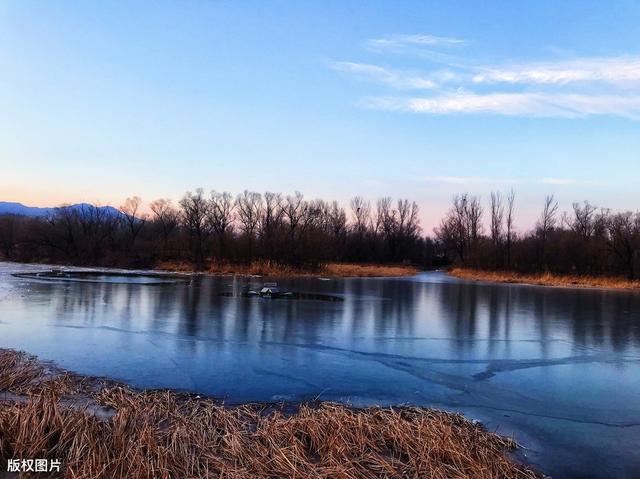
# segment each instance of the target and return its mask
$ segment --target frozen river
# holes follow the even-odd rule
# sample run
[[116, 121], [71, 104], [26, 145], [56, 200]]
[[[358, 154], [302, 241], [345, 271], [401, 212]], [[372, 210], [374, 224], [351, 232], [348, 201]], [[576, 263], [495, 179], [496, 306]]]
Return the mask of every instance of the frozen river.
[[24, 350], [79, 373], [113, 377], [144, 388], [175, 388], [214, 395], [230, 402], [322, 399], [362, 405], [414, 404], [459, 411], [504, 434], [513, 434], [526, 448], [526, 459], [555, 477], [638, 477], [640, 473], [640, 293], [562, 289], [464, 282], [434, 271], [407, 278], [326, 280], [309, 278], [277, 280], [281, 288], [338, 300], [246, 298], [246, 291], [262, 285], [260, 278], [207, 277], [186, 281], [156, 283], [128, 277], [97, 279], [93, 281], [48, 281], [10, 276], [13, 272], [38, 270], [34, 266], [0, 263], [0, 347]]

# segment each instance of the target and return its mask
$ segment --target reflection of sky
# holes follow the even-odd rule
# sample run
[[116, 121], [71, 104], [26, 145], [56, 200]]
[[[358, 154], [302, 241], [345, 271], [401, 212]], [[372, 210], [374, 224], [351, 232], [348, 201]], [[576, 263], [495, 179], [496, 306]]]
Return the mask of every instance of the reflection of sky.
[[[572, 442], [584, 441], [585, 450], [595, 449], [603, 465], [615, 454], [607, 445], [597, 444], [599, 436], [577, 437], [573, 425], [618, 431], [631, 444], [639, 445], [640, 391], [637, 370], [640, 359], [640, 296], [626, 293], [567, 290], [502, 285], [493, 286], [450, 280], [440, 273], [428, 273], [412, 279], [315, 281], [309, 278], [279, 282], [284, 289], [342, 295], [345, 302], [297, 301], [221, 296], [222, 292], [240, 293], [249, 286], [246, 280], [229, 278], [205, 279], [193, 283], [164, 286], [38, 282], [2, 276], [0, 285], [9, 292], [0, 303], [0, 346], [26, 350], [82, 373], [117, 377], [143, 387], [172, 387], [208, 393], [233, 401], [320, 398], [363, 403], [434, 405], [463, 411], [534, 441], [553, 442], [553, 455], [546, 447], [539, 460], [552, 468], [566, 467], [558, 459]], [[631, 455], [617, 467], [640, 465], [640, 457]]]

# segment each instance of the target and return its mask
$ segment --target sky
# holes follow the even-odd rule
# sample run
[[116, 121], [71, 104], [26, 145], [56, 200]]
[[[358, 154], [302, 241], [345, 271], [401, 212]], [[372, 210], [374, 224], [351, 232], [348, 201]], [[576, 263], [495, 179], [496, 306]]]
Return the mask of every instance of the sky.
[[38, 207], [85, 201], [118, 206], [135, 194], [148, 201], [164, 196], [177, 201], [188, 190], [304, 192], [306, 198], [337, 199], [346, 206], [352, 196], [408, 198], [419, 203], [424, 231], [431, 232], [456, 193], [480, 195], [486, 207], [491, 190], [516, 191], [517, 223], [522, 230], [532, 226], [547, 194], [554, 194], [565, 211], [576, 201], [588, 200], [601, 208], [637, 210], [640, 204], [640, 1], [346, 1], [148, 1], [114, 2], [3, 0], [0, 4], [0, 201], [17, 201]]

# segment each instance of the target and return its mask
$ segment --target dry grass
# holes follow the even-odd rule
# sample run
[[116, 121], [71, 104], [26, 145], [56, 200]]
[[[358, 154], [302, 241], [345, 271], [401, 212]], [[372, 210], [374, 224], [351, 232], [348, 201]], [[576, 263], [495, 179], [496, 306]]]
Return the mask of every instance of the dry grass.
[[186, 261], [170, 260], [165, 261], [159, 261], [155, 263], [154, 269], [157, 270], [170, 272], [193, 273], [197, 271], [193, 263]]
[[410, 276], [418, 273], [419, 269], [411, 266], [403, 265], [358, 264], [349, 263], [330, 263], [325, 266], [325, 271], [328, 276], [343, 277], [383, 277]]
[[247, 264], [235, 264], [211, 262], [208, 272], [215, 274], [232, 274], [249, 275], [272, 276], [293, 276], [310, 275], [316, 273], [321, 270], [309, 270], [296, 268], [286, 265], [266, 260], [257, 260]]
[[472, 269], [455, 268], [450, 271], [451, 275], [461, 278], [474, 280], [500, 282], [507, 283], [520, 283], [546, 286], [580, 288], [624, 289], [631, 290], [640, 290], [640, 280], [631, 281], [623, 278], [611, 277], [578, 276], [564, 275], [560, 275], [548, 273], [538, 274], [523, 274], [515, 272], [503, 271], [487, 271]]
[[118, 384], [103, 382], [90, 396], [93, 402], [113, 409], [109, 417], [98, 417], [89, 410], [65, 407], [59, 386], [31, 391], [29, 387], [37, 379], [42, 386], [49, 376], [35, 377], [34, 359], [13, 351], [5, 353], [1, 368], [21, 368], [26, 372], [1, 370], [3, 380], [10, 377], [10, 388], [31, 392], [26, 403], [0, 399], [0, 458], [37, 458], [60, 459], [63, 465], [62, 478], [200, 478], [218, 477], [244, 479], [257, 478], [457, 478], [537, 478], [537, 474], [507, 458], [507, 451], [516, 448], [514, 441], [487, 432], [479, 425], [466, 420], [460, 415], [420, 408], [379, 408], [357, 409], [330, 403], [302, 405], [291, 411], [271, 405], [250, 405], [226, 407], [210, 399], [164, 391], [136, 391]]
[[253, 261], [249, 264], [240, 264], [221, 262], [210, 260], [204, 270], [197, 271], [195, 267], [192, 263], [183, 261], [166, 261], [157, 263], [155, 269], [166, 271], [179, 272], [188, 272], [192, 273], [196, 272], [212, 274], [226, 274], [249, 275], [272, 276], [302, 276], [315, 275], [319, 274], [322, 270], [321, 268], [314, 270], [294, 268], [290, 266], [266, 260]]
[[[260, 260], [245, 264], [234, 264], [211, 261], [204, 272], [212, 274], [226, 274], [255, 275], [276, 277], [293, 276], [317, 276], [340, 277], [385, 277], [414, 275], [420, 271], [413, 266], [397, 265], [364, 264], [346, 263], [328, 263], [320, 266], [316, 269], [301, 269], [266, 260]], [[195, 268], [190, 262], [166, 261], [157, 264], [155, 269], [177, 272], [195, 272]]]
[[76, 394], [86, 390], [90, 387], [88, 379], [64, 371], [42, 362], [31, 356], [11, 350], [0, 349], [0, 392], [8, 392], [20, 395], [37, 395], [54, 390], [59, 395], [67, 395]]

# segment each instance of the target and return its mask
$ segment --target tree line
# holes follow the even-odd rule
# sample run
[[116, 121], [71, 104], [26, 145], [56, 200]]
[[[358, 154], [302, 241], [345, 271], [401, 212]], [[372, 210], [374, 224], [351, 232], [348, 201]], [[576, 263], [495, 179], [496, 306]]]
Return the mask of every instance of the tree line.
[[[511, 191], [505, 195], [498, 192], [492, 192], [486, 210], [478, 197], [465, 194], [455, 196], [451, 206], [435, 231], [436, 241], [448, 262], [481, 269], [510, 270], [527, 273], [536, 272], [549, 272], [563, 274], [624, 276], [635, 280], [640, 272], [640, 212], [614, 212], [605, 208], [598, 208], [589, 202], [573, 203], [571, 211], [560, 213], [558, 202], [553, 195], [545, 197], [538, 220], [531, 231], [518, 234], [515, 229], [515, 193]], [[488, 227], [485, 234], [485, 223]]]
[[485, 206], [477, 195], [457, 194], [432, 236], [422, 235], [417, 203], [406, 199], [394, 200], [386, 196], [372, 203], [359, 196], [354, 197], [345, 209], [336, 201], [308, 200], [299, 192], [288, 195], [247, 191], [236, 194], [198, 189], [186, 193], [176, 205], [170, 199], [158, 199], [145, 206], [139, 197], [129, 197], [119, 209], [89, 205], [61, 206], [48, 216], [33, 218], [0, 214], [0, 257], [11, 260], [130, 267], [150, 267], [166, 261], [189, 262], [199, 269], [206, 269], [212, 262], [241, 264], [264, 260], [280, 264], [313, 269], [326, 262], [387, 263], [408, 263], [425, 268], [453, 265], [485, 269], [587, 275], [607, 275], [637, 278], [640, 273], [640, 213], [611, 211], [586, 202], [573, 204], [571, 211], [562, 213], [554, 196], [547, 196], [541, 204], [540, 216], [532, 230], [522, 232], [515, 230], [516, 197], [514, 192], [492, 192]]
[[373, 205], [362, 197], [353, 197], [347, 211], [335, 201], [308, 200], [299, 192], [290, 195], [245, 191], [235, 196], [228, 192], [211, 191], [208, 195], [201, 189], [186, 193], [176, 205], [170, 199], [158, 199], [145, 206], [139, 197], [129, 197], [118, 210], [92, 205], [61, 206], [48, 216], [35, 218], [6, 215], [0, 216], [0, 256], [10, 260], [135, 267], [148, 267], [169, 261], [190, 261], [197, 269], [205, 269], [213, 261], [220, 263], [250, 263], [259, 259], [302, 268], [317, 268], [322, 262], [337, 261], [426, 264], [430, 242], [421, 235], [417, 204], [405, 199], [394, 201], [388, 197], [381, 198]]

